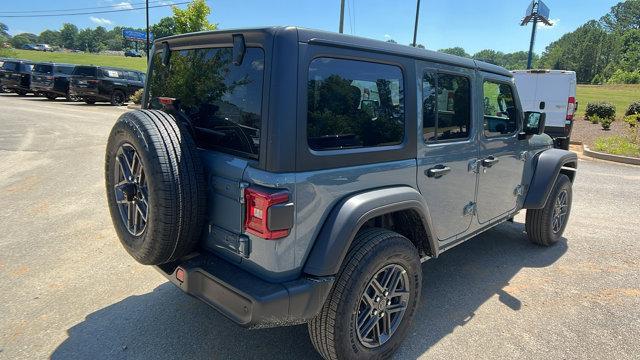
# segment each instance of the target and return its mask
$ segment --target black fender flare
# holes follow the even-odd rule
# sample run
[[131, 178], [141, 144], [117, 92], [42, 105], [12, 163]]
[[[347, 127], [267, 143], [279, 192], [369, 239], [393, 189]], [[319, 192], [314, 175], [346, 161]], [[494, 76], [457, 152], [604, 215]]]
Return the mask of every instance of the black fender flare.
[[431, 232], [430, 219], [428, 209], [422, 195], [416, 190], [407, 186], [398, 186], [369, 191], [350, 196], [335, 205], [323, 225], [307, 258], [303, 271], [308, 274], [316, 276], [327, 276], [334, 275], [338, 272], [356, 234], [365, 222], [380, 215], [403, 210], [414, 210], [419, 214], [427, 236], [432, 256], [437, 256], [438, 247], [435, 238]]
[[571, 171], [570, 179], [573, 181], [577, 165], [577, 155], [569, 151], [558, 149], [548, 149], [538, 154], [535, 159], [535, 165], [534, 173], [523, 204], [523, 209], [539, 209], [544, 207], [559, 174], [564, 171]]

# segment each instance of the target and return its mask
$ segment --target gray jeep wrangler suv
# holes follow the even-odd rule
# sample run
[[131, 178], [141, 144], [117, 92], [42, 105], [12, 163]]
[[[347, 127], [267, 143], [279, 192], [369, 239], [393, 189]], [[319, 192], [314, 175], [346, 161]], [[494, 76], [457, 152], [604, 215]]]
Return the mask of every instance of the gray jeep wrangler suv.
[[261, 327], [307, 323], [312, 342], [320, 354], [327, 359], [386, 358], [396, 350], [407, 332], [419, 302], [422, 283], [421, 263], [526, 209], [526, 232], [533, 243], [549, 247], [560, 239], [568, 220], [577, 161], [574, 153], [552, 148], [552, 140], [543, 133], [545, 115], [537, 112], [523, 113], [511, 73], [500, 67], [468, 59], [379, 41], [293, 27], [265, 28], [194, 33], [155, 40], [142, 109], [123, 114], [115, 124], [108, 140], [105, 169], [108, 201], [114, 226], [125, 249], [140, 263], [153, 265], [184, 292], [199, 298], [242, 326]]

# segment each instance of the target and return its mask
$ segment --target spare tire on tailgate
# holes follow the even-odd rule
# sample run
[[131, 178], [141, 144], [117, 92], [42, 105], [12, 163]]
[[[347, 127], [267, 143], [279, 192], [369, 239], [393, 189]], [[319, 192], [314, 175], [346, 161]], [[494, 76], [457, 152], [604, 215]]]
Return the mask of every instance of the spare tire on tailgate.
[[193, 251], [202, 230], [206, 205], [206, 190], [203, 170], [194, 141], [184, 126], [167, 113], [153, 110], [136, 110], [123, 114], [114, 125], [108, 139], [105, 163], [105, 177], [108, 203], [114, 225], [121, 242], [130, 255], [142, 264], [153, 265], [162, 264], [179, 258]]

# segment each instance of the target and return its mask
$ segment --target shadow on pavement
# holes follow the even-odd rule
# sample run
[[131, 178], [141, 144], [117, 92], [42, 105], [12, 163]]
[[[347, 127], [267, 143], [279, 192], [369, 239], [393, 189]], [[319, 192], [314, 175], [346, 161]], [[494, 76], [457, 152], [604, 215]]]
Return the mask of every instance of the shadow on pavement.
[[[52, 354], [52, 359], [89, 358], [165, 359], [185, 358], [194, 359], [227, 358], [318, 358], [308, 338], [306, 326], [301, 326], [256, 330], [243, 329], [203, 303], [184, 294], [167, 282], [150, 293], [131, 297], [88, 315], [84, 321], [68, 330], [68, 338]], [[545, 267], [551, 265], [568, 250], [564, 239], [551, 248], [542, 248], [529, 243], [524, 234], [524, 224], [505, 223], [423, 264], [424, 281], [422, 299], [412, 327], [401, 351], [403, 357], [416, 358], [459, 326], [464, 326], [473, 316], [478, 307], [496, 294], [502, 303], [514, 311], [518, 311], [522, 305], [519, 299], [502, 290], [523, 267]]]

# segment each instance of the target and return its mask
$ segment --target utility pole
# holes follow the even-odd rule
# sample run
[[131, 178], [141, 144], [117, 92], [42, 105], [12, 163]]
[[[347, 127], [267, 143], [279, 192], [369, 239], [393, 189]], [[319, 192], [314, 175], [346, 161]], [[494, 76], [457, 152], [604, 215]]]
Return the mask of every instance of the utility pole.
[[416, 38], [417, 40], [417, 33], [419, 16], [420, 2], [420, 0], [417, 0], [417, 5], [416, 10], [415, 21], [413, 39], [413, 44], [412, 42], [413, 47], [416, 47], [417, 45]]
[[149, 0], [146, 0], [146, 50], [147, 62], [149, 59], [149, 46], [150, 42], [149, 39], [150, 35], [149, 26]]
[[339, 33], [343, 34], [344, 24], [344, 12], [345, 0], [341, 0], [340, 14]]
[[537, 23], [540, 22], [544, 23], [546, 25], [550, 26], [553, 24], [549, 21], [550, 11], [546, 4], [540, 0], [533, 0], [527, 9], [525, 16], [521, 22], [521, 26], [524, 26], [531, 22], [533, 23], [528, 56], [527, 63], [527, 69], [531, 69], [532, 65], [532, 61], [537, 27]]

